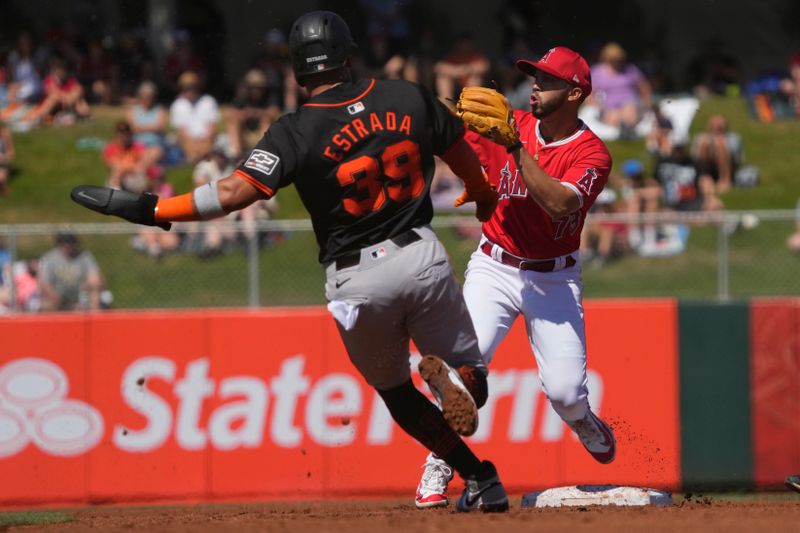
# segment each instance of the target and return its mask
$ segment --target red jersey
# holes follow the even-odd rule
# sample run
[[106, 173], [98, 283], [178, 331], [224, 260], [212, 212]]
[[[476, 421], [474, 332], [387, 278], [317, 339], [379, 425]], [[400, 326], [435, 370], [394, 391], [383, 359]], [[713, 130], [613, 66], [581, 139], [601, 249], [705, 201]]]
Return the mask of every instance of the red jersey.
[[139, 164], [145, 154], [146, 148], [144, 144], [138, 142], [134, 142], [128, 147], [123, 146], [119, 141], [110, 141], [104, 148], [102, 154], [104, 159], [109, 166], [114, 165], [120, 166], [127, 170], [131, 170]]
[[58, 80], [54, 75], [49, 75], [44, 79], [43, 83], [45, 90], [48, 94], [56, 90], [63, 92], [69, 92], [79, 85], [77, 80], [73, 77], [70, 77], [64, 80]]
[[538, 153], [538, 165], [549, 175], [576, 193], [581, 201], [580, 209], [555, 221], [530, 196], [512, 155], [507, 153], [505, 148], [470, 131], [464, 136], [477, 154], [491, 184], [495, 186], [499, 195], [499, 203], [491, 219], [482, 225], [485, 237], [515, 256], [533, 259], [548, 259], [572, 253], [579, 248], [581, 231], [588, 211], [607, 182], [612, 163], [610, 154], [602, 141], [583, 122], [577, 131], [565, 139], [546, 144], [539, 133], [538, 121], [530, 112], [514, 111], [524, 148], [533, 156]]

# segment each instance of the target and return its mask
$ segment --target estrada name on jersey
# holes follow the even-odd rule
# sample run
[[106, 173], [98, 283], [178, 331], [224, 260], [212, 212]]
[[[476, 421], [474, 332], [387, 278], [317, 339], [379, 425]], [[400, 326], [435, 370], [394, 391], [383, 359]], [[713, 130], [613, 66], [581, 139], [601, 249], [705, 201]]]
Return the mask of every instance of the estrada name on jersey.
[[575, 133], [560, 141], [545, 143], [539, 132], [539, 122], [530, 112], [514, 111], [524, 148], [533, 156], [538, 155], [538, 164], [549, 175], [574, 191], [581, 201], [580, 209], [555, 221], [530, 197], [513, 157], [504, 148], [472, 132], [467, 132], [465, 138], [477, 153], [490, 181], [496, 188], [499, 195], [498, 207], [490, 220], [482, 225], [485, 237], [517, 257], [536, 259], [549, 259], [572, 253], [579, 248], [581, 231], [588, 211], [606, 184], [612, 164], [611, 156], [603, 142], [582, 123]]
[[278, 189], [294, 183], [302, 201], [310, 214], [320, 251], [319, 258], [323, 264], [344, 254], [390, 238], [430, 222], [433, 212], [429, 192], [434, 170], [433, 156], [443, 154], [464, 132], [462, 123], [426, 89], [407, 81], [367, 79], [338, 85], [314, 97], [295, 113], [283, 117], [272, 126], [236, 172], [270, 198]]

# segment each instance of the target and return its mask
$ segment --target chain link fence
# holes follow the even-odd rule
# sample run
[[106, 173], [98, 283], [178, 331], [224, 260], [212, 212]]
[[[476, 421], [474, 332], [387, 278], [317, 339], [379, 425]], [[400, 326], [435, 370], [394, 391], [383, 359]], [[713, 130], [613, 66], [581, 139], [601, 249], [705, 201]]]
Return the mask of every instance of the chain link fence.
[[[103, 277], [102, 307], [121, 309], [315, 305], [324, 303], [324, 273], [317, 260], [318, 250], [309, 220], [263, 221], [254, 227], [235, 223], [217, 223], [210, 239], [206, 224], [176, 224], [169, 233], [124, 223], [56, 225], [0, 225], [0, 263], [3, 273], [0, 289], [0, 308], [4, 312], [32, 312], [47, 307], [36, 281], [42, 274], [42, 261], [36, 261], [53, 248], [56, 234], [70, 233], [76, 235], [80, 249], [91, 252]], [[787, 248], [787, 237], [797, 230], [794, 210], [710, 213], [668, 213], [634, 218], [624, 215], [594, 215], [587, 221], [584, 237], [587, 248], [581, 252], [586, 297], [669, 297], [725, 300], [758, 296], [800, 295], [800, 256]], [[442, 217], [433, 222], [450, 255], [457, 273], [461, 278], [470, 254], [475, 250], [481, 227], [470, 217]], [[80, 272], [65, 270], [62, 283], [79, 283]], [[83, 293], [73, 308], [85, 308], [92, 300]]]

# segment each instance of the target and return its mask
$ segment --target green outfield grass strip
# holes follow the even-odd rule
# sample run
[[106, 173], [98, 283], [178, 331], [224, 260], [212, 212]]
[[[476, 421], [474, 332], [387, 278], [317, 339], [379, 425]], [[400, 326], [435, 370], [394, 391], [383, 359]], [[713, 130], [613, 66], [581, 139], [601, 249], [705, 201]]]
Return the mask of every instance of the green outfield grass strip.
[[0, 513], [0, 528], [5, 528], [13, 526], [34, 525], [40, 525], [64, 523], [73, 521], [75, 518], [73, 513], [57, 511], [15, 511], [13, 512], [6, 512]]

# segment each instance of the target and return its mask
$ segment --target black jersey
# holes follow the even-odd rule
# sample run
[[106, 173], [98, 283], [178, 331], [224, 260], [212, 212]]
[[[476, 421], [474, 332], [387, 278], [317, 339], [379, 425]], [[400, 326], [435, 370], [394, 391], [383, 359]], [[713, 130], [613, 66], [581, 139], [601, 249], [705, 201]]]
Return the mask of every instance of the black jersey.
[[268, 196], [272, 196], [278, 189], [294, 183], [301, 199], [310, 214], [320, 251], [319, 258], [323, 264], [347, 252], [368, 246], [400, 234], [414, 227], [430, 222], [433, 212], [430, 197], [430, 186], [434, 171], [433, 154], [440, 155], [463, 134], [463, 124], [426, 89], [410, 82], [368, 79], [340, 84], [316, 96], [298, 110], [274, 123], [236, 172]]

